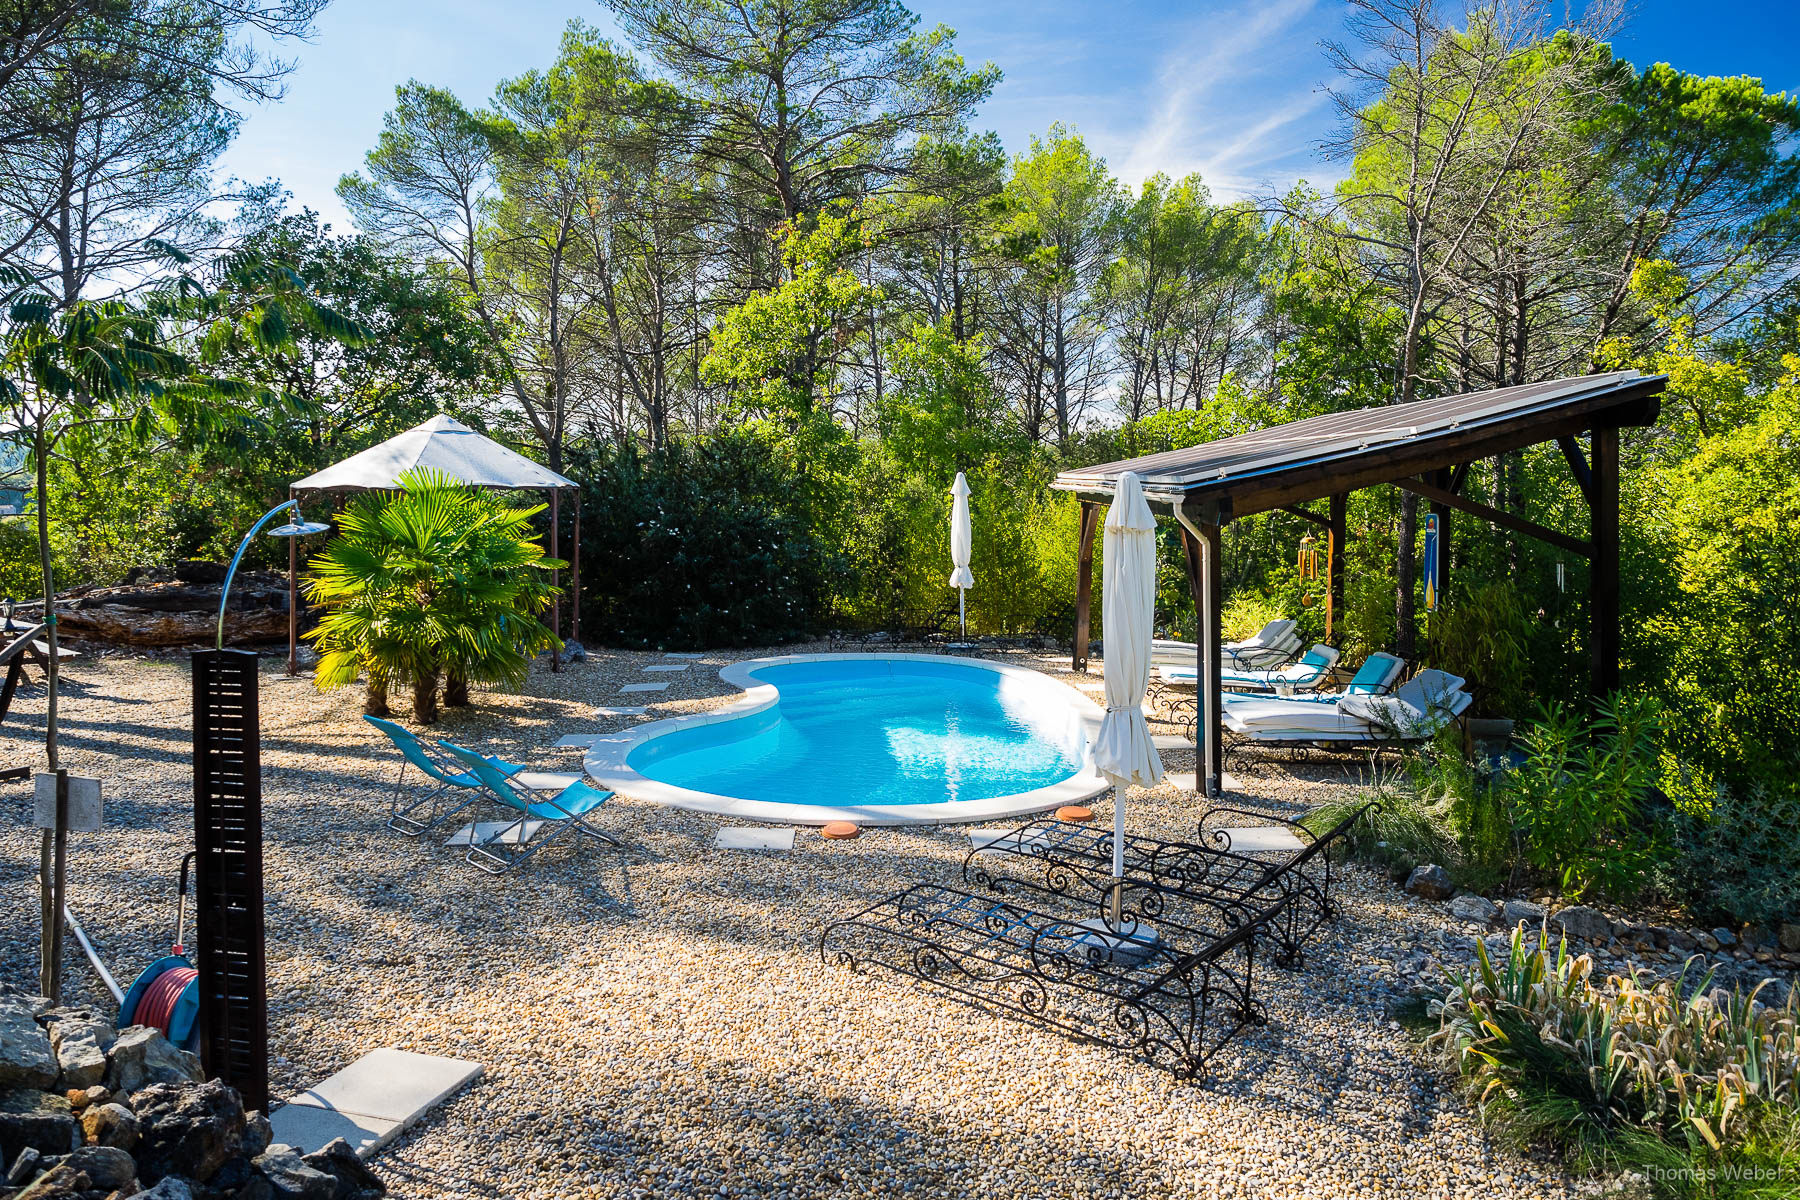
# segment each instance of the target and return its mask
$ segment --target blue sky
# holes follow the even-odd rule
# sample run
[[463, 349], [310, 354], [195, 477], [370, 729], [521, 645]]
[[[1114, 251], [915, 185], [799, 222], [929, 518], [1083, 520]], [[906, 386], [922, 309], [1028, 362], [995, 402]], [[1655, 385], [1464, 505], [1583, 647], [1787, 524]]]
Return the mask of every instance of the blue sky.
[[[1218, 195], [1229, 197], [1305, 178], [1324, 185], [1336, 176], [1314, 149], [1332, 126], [1320, 40], [1340, 35], [1345, 8], [1336, 0], [1225, 0], [1086, 2], [1075, 0], [929, 0], [913, 4], [925, 23], [951, 25], [966, 60], [998, 63], [1006, 77], [976, 122], [999, 133], [1011, 153], [1056, 120], [1075, 126], [1129, 185], [1159, 170], [1175, 176], [1198, 170]], [[396, 85], [411, 77], [450, 87], [470, 103], [483, 102], [499, 79], [551, 61], [561, 29], [573, 16], [610, 30], [599, 4], [581, 0], [340, 0], [324, 14], [313, 42], [285, 47], [282, 54], [300, 60], [284, 102], [252, 109], [221, 169], [246, 181], [280, 178], [299, 204], [319, 210], [341, 229], [349, 225], [331, 189], [341, 174], [356, 169], [376, 136]], [[1614, 50], [1639, 65], [1662, 60], [1696, 73], [1759, 75], [1772, 90], [1800, 91], [1800, 0], [1638, 0]]]

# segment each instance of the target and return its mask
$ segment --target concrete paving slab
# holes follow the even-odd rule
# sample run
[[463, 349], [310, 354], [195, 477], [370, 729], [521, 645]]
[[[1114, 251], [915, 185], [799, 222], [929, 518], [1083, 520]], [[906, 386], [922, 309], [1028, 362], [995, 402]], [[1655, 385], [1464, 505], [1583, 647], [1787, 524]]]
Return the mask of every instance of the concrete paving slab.
[[1194, 749], [1194, 743], [1183, 736], [1175, 735], [1152, 735], [1153, 746], [1159, 751], [1190, 751]]
[[644, 706], [600, 706], [596, 711], [596, 717], [630, 717], [647, 715], [649, 709]]
[[659, 663], [646, 666], [642, 669], [646, 672], [659, 673], [685, 672], [693, 664], [687, 663]]
[[269, 1116], [274, 1142], [292, 1146], [303, 1153], [314, 1152], [338, 1137], [344, 1138], [361, 1158], [368, 1159], [404, 1130], [401, 1122], [341, 1112], [303, 1103], [289, 1102]]
[[793, 827], [779, 829], [748, 827], [723, 827], [716, 833], [714, 848], [724, 850], [785, 851], [794, 849], [795, 831]]
[[[325, 1114], [353, 1117], [359, 1130], [367, 1121], [372, 1143], [385, 1141], [414, 1124], [429, 1111], [482, 1074], [482, 1065], [473, 1062], [382, 1047], [373, 1051], [311, 1089], [292, 1097], [278, 1114], [292, 1109], [311, 1108]], [[297, 1112], [287, 1118], [296, 1126], [323, 1119]], [[278, 1134], [278, 1140], [301, 1144]]]
[[658, 682], [642, 682], [625, 684], [620, 688], [621, 693], [634, 693], [653, 692], [666, 690], [669, 685], [667, 681]]
[[702, 652], [671, 652], [665, 653], [664, 657], [670, 659], [696, 660], [705, 656]]
[[598, 740], [607, 735], [595, 734], [569, 734], [562, 737], [555, 743], [553, 748], [560, 749], [584, 749], [589, 748]]
[[542, 821], [508, 822], [507, 821], [472, 823], [464, 825], [443, 844], [456, 847], [490, 843], [506, 845], [517, 845], [527, 843], [542, 825]]

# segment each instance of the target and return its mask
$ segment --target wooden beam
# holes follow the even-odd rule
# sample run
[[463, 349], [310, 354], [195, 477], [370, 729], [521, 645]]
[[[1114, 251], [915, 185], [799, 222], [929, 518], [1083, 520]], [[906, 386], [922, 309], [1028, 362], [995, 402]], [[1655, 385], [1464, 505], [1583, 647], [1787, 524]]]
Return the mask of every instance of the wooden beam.
[[1327, 529], [1331, 529], [1331, 523], [1329, 518], [1315, 513], [1298, 505], [1285, 505], [1279, 510], [1301, 518], [1313, 524]]
[[1448, 490], [1456, 494], [1460, 495], [1473, 462], [1466, 461], [1453, 468], [1449, 476]]
[[1592, 544], [1521, 517], [1456, 495], [1443, 488], [1419, 479], [1405, 478], [1393, 480], [1395, 486], [1414, 493], [1432, 502], [1485, 519], [1495, 524], [1543, 541], [1584, 557], [1592, 557]]
[[1594, 429], [1592, 436], [1593, 489], [1591, 508], [1591, 530], [1592, 546], [1590, 579], [1592, 626], [1590, 645], [1593, 693], [1599, 698], [1618, 689], [1620, 674], [1619, 442], [1617, 429]]
[[1091, 602], [1094, 546], [1101, 510], [1100, 503], [1084, 500], [1081, 504], [1078, 550], [1078, 570], [1075, 625], [1073, 640], [1071, 670], [1078, 672], [1087, 672], [1091, 637]]
[[1594, 502], [1594, 481], [1589, 464], [1580, 447], [1572, 436], [1562, 436], [1556, 440], [1584, 497], [1591, 506]]

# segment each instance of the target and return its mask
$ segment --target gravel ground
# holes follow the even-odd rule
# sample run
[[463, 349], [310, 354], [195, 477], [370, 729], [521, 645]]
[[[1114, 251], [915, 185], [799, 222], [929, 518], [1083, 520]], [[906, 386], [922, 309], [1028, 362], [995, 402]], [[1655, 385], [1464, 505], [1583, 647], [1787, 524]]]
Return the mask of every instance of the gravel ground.
[[[1549, 1197], [1581, 1192], [1553, 1166], [1489, 1144], [1471, 1111], [1386, 1014], [1398, 960], [1456, 922], [1355, 866], [1342, 872], [1343, 917], [1312, 944], [1303, 970], [1262, 974], [1270, 1024], [1217, 1055], [1209, 1084], [1193, 1088], [1119, 1054], [966, 1008], [913, 985], [821, 965], [815, 942], [824, 921], [919, 880], [959, 881], [965, 829], [874, 830], [846, 843], [801, 830], [792, 853], [730, 853], [710, 847], [720, 819], [616, 799], [597, 822], [633, 847], [630, 853], [565, 840], [517, 877], [488, 878], [445, 849], [392, 835], [381, 824], [396, 757], [358, 718], [360, 689], [320, 696], [305, 682], [280, 681], [271, 658], [262, 685], [273, 1093], [290, 1095], [381, 1045], [479, 1060], [487, 1075], [378, 1158], [395, 1197], [901, 1196], [1010, 1197]], [[124, 979], [161, 952], [172, 934], [174, 870], [191, 839], [187, 662], [181, 658], [80, 658], [67, 670], [65, 766], [105, 779], [107, 831], [71, 837], [71, 905]], [[595, 705], [654, 703], [653, 718], [717, 705], [734, 693], [715, 672], [748, 651], [709, 655], [681, 674], [645, 675], [656, 654], [605, 652], [560, 674], [535, 671], [523, 696], [479, 695], [477, 708], [447, 714], [442, 735], [516, 758], [575, 769], [579, 753], [547, 749], [561, 734], [615, 730], [633, 719], [596, 719]], [[23, 785], [12, 785], [0, 879], [9, 914], [0, 942], [0, 977], [25, 986], [35, 980], [36, 846]], [[1286, 814], [1356, 785], [1344, 767], [1267, 763], [1243, 780], [1247, 803]], [[1168, 784], [1133, 798], [1133, 828], [1154, 836], [1192, 836], [1195, 796]], [[34, 762], [44, 726], [42, 691], [22, 696], [0, 731], [0, 766]], [[71, 990], [96, 1001], [101, 988], [72, 946]], [[667, 693], [619, 696], [621, 682], [669, 679]], [[1013, 658], [1072, 680], [1049, 655]], [[1190, 753], [1164, 755], [1171, 771], [1193, 771]]]

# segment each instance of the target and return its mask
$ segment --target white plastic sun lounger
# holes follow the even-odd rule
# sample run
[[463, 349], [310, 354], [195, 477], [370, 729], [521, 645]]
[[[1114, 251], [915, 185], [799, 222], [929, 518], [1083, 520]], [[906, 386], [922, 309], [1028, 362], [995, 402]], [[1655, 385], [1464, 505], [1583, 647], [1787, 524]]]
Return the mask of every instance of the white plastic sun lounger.
[[[1266, 670], [1221, 670], [1221, 685], [1225, 690], [1259, 692], [1279, 691], [1284, 686], [1300, 691], [1317, 689], [1330, 675], [1340, 656], [1338, 650], [1323, 644], [1315, 644], [1301, 659], [1284, 667]], [[1181, 666], [1161, 665], [1156, 669], [1162, 682], [1179, 687], [1197, 687], [1198, 673], [1193, 665]]]
[[[1248, 670], [1274, 668], [1286, 662], [1299, 650], [1300, 641], [1294, 620], [1278, 619], [1268, 622], [1254, 637], [1221, 646], [1223, 665], [1234, 670]], [[1193, 643], [1155, 639], [1152, 643], [1152, 663], [1176, 666], [1191, 666], [1195, 665], [1198, 647]]]
[[1422, 740], [1465, 711], [1473, 699], [1463, 689], [1464, 679], [1438, 670], [1425, 670], [1388, 695], [1363, 692], [1343, 694], [1328, 704], [1319, 700], [1270, 697], [1227, 697], [1224, 702], [1223, 722], [1228, 731], [1253, 743], [1372, 743]]

